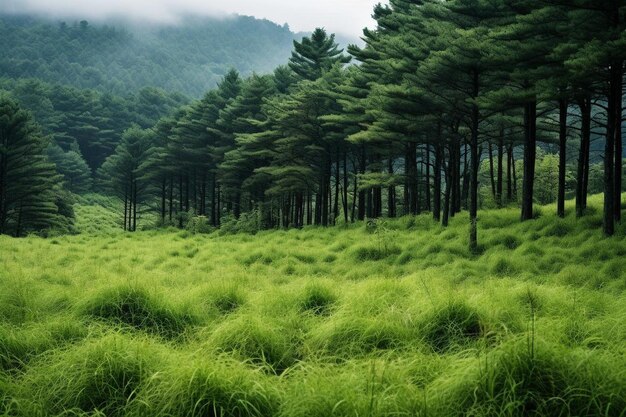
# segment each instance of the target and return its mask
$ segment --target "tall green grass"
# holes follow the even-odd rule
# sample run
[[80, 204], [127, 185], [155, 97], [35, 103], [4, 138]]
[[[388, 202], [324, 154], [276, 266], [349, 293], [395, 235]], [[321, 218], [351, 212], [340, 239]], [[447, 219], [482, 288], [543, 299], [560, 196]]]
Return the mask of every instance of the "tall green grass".
[[597, 225], [601, 220], [600, 199], [591, 197], [588, 217], [556, 219], [552, 207], [543, 207], [537, 219], [519, 224], [516, 209], [479, 212], [480, 253], [467, 251], [468, 217], [455, 216], [447, 229], [435, 224], [428, 215], [326, 229], [307, 226], [304, 230], [266, 231], [251, 235], [200, 234], [170, 229], [125, 234], [116, 228], [116, 215], [99, 196], [89, 196], [77, 207], [79, 235], [17, 239], [0, 236], [0, 416], [213, 416], [232, 417], [395, 416], [626, 416], [626, 227], [620, 225], [616, 237], [604, 238]]

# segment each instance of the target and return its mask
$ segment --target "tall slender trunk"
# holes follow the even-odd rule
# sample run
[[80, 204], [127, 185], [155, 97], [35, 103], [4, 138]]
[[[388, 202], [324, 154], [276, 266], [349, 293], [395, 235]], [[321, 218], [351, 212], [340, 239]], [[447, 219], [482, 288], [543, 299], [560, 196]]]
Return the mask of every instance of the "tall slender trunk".
[[183, 187], [183, 178], [182, 174], [180, 175], [179, 176], [179, 209], [178, 218], [179, 228], [183, 228], [183, 221], [182, 214], [184, 211]]
[[[614, 208], [614, 218], [617, 223], [621, 223], [621, 204], [622, 200], [621, 196], [622, 186], [623, 145], [622, 140], [622, 120], [623, 106], [622, 101], [623, 79], [621, 75], [616, 78], [616, 84], [615, 88], [617, 96], [615, 102], [616, 107], [615, 112], [615, 158], [614, 167], [615, 171], [614, 178], [615, 199]], [[619, 60], [619, 70], [620, 74], [623, 74], [623, 62]]]
[[358, 170], [357, 165], [355, 162], [353, 169], [354, 167], [354, 177], [353, 196], [352, 201], [351, 216], [351, 222], [355, 221], [357, 202], [357, 196], [359, 195], [358, 190]]
[[567, 120], [568, 103], [566, 99], [560, 99], [559, 102], [559, 178], [557, 208], [557, 215], [561, 218], [565, 216], [565, 192], [566, 168]]
[[124, 222], [123, 226], [123, 230], [126, 231], [127, 229], [127, 223], [128, 203], [128, 187], [126, 184], [125, 188], [124, 199], [124, 211], [123, 222]]
[[440, 221], [441, 217], [441, 170], [443, 154], [442, 145], [441, 146], [440, 127], [438, 130], [438, 143], [435, 144], [435, 160], [434, 169], [433, 200], [433, 204], [432, 208], [433, 212], [433, 217], [435, 221]]
[[462, 203], [464, 208], [469, 208], [468, 200], [469, 198], [470, 174], [470, 170], [468, 162], [468, 157], [469, 153], [468, 146], [467, 142], [465, 142], [464, 147], [464, 155], [463, 174], [463, 178], [461, 196]]
[[[426, 210], [431, 211], [431, 180], [430, 163], [431, 159], [430, 146], [427, 142], [426, 146], [424, 162], [425, 160], [425, 173], [426, 171], [425, 180], [426, 185], [425, 190]], [[439, 142], [441, 133], [440, 132], [441, 128], [439, 124], [438, 129], [438, 137], [437, 139]], [[435, 171], [435, 177], [437, 174]]]
[[378, 218], [382, 216], [382, 188], [379, 186], [377, 186], [372, 189], [372, 218]]
[[339, 216], [339, 206], [340, 184], [340, 163], [339, 152], [337, 148], [336, 156], [337, 156], [336, 160], [335, 169], [335, 192], [333, 208], [333, 217], [332, 221], [333, 225], [337, 222], [336, 221]]
[[455, 157], [454, 164], [454, 185], [453, 192], [454, 208], [451, 212], [451, 216], [454, 216], [455, 213], [461, 212], [461, 141], [457, 137], [456, 142], [454, 149], [454, 153]]
[[[617, 141], [622, 135], [617, 133], [621, 128], [621, 113], [623, 66], [622, 59], [612, 58], [610, 65], [609, 90], [607, 100], [608, 107], [607, 112], [607, 124], [605, 144], [604, 167], [604, 196], [603, 229], [605, 235], [612, 236], [615, 231], [615, 221], [619, 214], [620, 208], [618, 202], [621, 198], [617, 199], [621, 191], [616, 188], [618, 182], [616, 178], [617, 173], [621, 174], [621, 155], [616, 155]], [[620, 10], [620, 2], [616, 0], [611, 3], [611, 8], [609, 16], [609, 25], [615, 31], [621, 25]], [[620, 165], [619, 172], [616, 165]], [[619, 164], [615, 163], [619, 160]]]
[[[388, 187], [388, 217], [396, 217], [396, 188], [392, 181]], [[388, 170], [389, 177], [393, 176], [393, 155], [391, 143], [389, 143]]]
[[514, 147], [512, 147], [511, 156], [512, 171], [513, 185], [513, 197], [517, 202], [518, 194], [518, 181], [516, 164], [514, 151]]
[[136, 231], [137, 223], [137, 211], [138, 197], [137, 182], [135, 179], [133, 186], [134, 190], [133, 195], [133, 229], [132, 227], [133, 232]]
[[172, 222], [173, 214], [173, 204], [174, 206], [173, 199], [173, 194], [174, 190], [173, 181], [173, 176], [174, 175], [170, 174], [169, 179], [169, 220], [170, 224]]
[[419, 178], [417, 166], [417, 144], [414, 142], [410, 142], [409, 147], [408, 174], [410, 203], [409, 201], [410, 209], [410, 213], [414, 215], [418, 214], [419, 210], [419, 198], [418, 194], [419, 190], [418, 188]]
[[454, 180], [453, 181], [454, 161], [454, 156], [453, 145], [450, 146], [448, 161], [447, 165], [444, 163], [445, 169], [445, 189], [443, 209], [442, 222], [442, 227], [448, 227], [450, 214], [454, 211], [452, 205], [451, 197]]
[[212, 174], [211, 177], [211, 223], [213, 227], [217, 227], [217, 223], [216, 202], [216, 181], [215, 174]]
[[511, 202], [513, 194], [513, 181], [512, 168], [513, 164], [512, 162], [513, 146], [514, 145], [510, 144], [507, 149], [507, 202]]
[[490, 182], [493, 200], [497, 202], [497, 196], [495, 176], [494, 168], [494, 164], [493, 147], [491, 142], [488, 143], [489, 162]]
[[[470, 193], [469, 215], [470, 219], [470, 230], [469, 247], [472, 252], [476, 252], [478, 248], [478, 165], [479, 161], [478, 148], [478, 124], [480, 119], [480, 115], [478, 109], [478, 104], [472, 103], [472, 121], [470, 143]], [[474, 70], [473, 77], [473, 92], [472, 96], [475, 100], [478, 96], [480, 85], [480, 81], [478, 71]]]
[[218, 181], [216, 187], [216, 226], [220, 227], [221, 223], [221, 209], [222, 211], [221, 202], [221, 185]]
[[498, 207], [502, 207], [503, 183], [503, 165], [504, 143], [504, 129], [501, 129], [498, 140], [497, 157], [497, 172], [496, 195], [496, 202]]
[[166, 210], [166, 178], [167, 177], [163, 176], [161, 184], [161, 224], [165, 224]]
[[347, 151], [344, 151], [343, 156], [343, 188], [342, 199], [344, 216], [344, 220], [346, 224], [349, 222], [348, 214], [348, 171], [347, 167], [348, 163], [347, 155]]
[[[469, 207], [470, 227], [469, 247], [472, 252], [476, 252], [478, 248], [477, 229], [478, 190], [478, 170], [479, 164], [478, 145], [479, 113], [479, 109], [477, 104], [473, 102], [471, 116], [471, 138], [470, 149], [471, 153], [470, 160], [471, 167], [470, 171], [470, 203]], [[479, 72], [475, 70], [473, 74], [473, 93], [472, 98], [477, 99], [479, 92]]]
[[[366, 206], [366, 200], [367, 196], [365, 190], [360, 190], [358, 193], [358, 209], [357, 216], [358, 220], [364, 220], [365, 216]], [[359, 160], [359, 170], [360, 174], [364, 174], [366, 169], [366, 156], [365, 147], [361, 147], [361, 150]]]
[[522, 210], [521, 217], [522, 221], [532, 219], [533, 215], [534, 182], [535, 172], [536, 150], [536, 113], [537, 107], [536, 100], [525, 104], [524, 115], [525, 138], [524, 147], [524, 168], [522, 198]]
[[578, 100], [578, 104], [581, 114], [581, 137], [577, 170], [576, 201], [576, 217], [582, 217], [586, 208], [586, 197], [587, 193], [586, 180], [587, 172], [589, 164], [589, 157], [591, 121], [591, 102], [590, 97], [585, 97]]

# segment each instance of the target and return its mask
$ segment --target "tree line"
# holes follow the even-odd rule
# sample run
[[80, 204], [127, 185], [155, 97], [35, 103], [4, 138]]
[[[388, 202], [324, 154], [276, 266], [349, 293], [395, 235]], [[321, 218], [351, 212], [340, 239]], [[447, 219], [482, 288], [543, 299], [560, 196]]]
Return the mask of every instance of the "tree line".
[[[611, 236], [621, 218], [621, 196], [623, 171], [622, 124], [624, 57], [624, 5], [614, 0], [478, 1], [474, 0], [424, 1], [393, 0], [374, 9], [377, 29], [363, 31], [364, 47], [350, 46], [345, 54], [322, 28], [295, 43], [290, 61], [270, 74], [242, 78], [234, 69], [227, 73], [217, 87], [200, 99], [159, 120], [152, 128], [133, 127], [125, 132], [115, 150], [97, 171], [96, 184], [122, 200], [124, 229], [135, 230], [143, 211], [155, 212], [161, 223], [183, 227], [190, 217], [200, 217], [216, 228], [226, 221], [254, 221], [258, 228], [321, 226], [387, 216], [414, 215], [428, 211], [445, 226], [462, 209], [470, 212], [469, 247], [478, 250], [478, 207], [488, 202], [496, 206], [519, 204], [521, 221], [535, 217], [534, 203], [545, 199], [536, 187], [554, 187], [558, 216], [565, 217], [565, 199], [575, 195], [575, 215], [585, 216], [587, 194], [597, 179], [597, 163], [602, 163], [601, 188], [604, 193], [603, 232]], [[543, 154], [553, 152], [556, 158], [543, 158]]]

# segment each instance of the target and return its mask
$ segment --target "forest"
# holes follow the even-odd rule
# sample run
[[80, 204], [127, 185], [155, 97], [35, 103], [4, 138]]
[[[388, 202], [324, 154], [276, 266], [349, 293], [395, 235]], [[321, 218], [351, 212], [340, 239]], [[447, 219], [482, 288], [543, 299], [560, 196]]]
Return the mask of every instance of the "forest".
[[626, 269], [624, 81], [626, 50], [626, 2], [617, 0], [392, 0], [373, 8], [374, 28], [364, 28], [360, 43], [342, 47], [343, 39], [323, 28], [294, 35], [287, 26], [240, 15], [229, 19], [187, 18], [180, 26], [126, 29], [122, 23], [54, 22], [27, 16], [0, 16], [0, 193], [0, 312], [0, 416], [450, 416], [624, 416], [626, 412]]

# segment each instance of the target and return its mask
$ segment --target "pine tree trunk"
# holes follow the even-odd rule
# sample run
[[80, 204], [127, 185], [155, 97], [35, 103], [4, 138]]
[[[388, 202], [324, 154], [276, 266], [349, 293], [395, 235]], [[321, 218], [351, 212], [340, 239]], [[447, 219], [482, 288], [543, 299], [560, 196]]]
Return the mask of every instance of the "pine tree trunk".
[[514, 145], [510, 144], [507, 150], [507, 203], [510, 203], [512, 201], [513, 191], [513, 179], [512, 170], [513, 164], [512, 162], [513, 146]]
[[[470, 172], [471, 177], [470, 182], [470, 199], [469, 210], [470, 226], [469, 247], [471, 252], [476, 252], [478, 248], [477, 229], [478, 190], [478, 169], [479, 165], [478, 144], [479, 114], [479, 110], [477, 104], [473, 104], [471, 118], [471, 138], [470, 149], [471, 153], [470, 160], [471, 167]], [[473, 78], [473, 98], [478, 97], [479, 91], [479, 75], [477, 71], [474, 71]]]
[[453, 178], [454, 164], [454, 155], [453, 146], [450, 146], [448, 161], [447, 166], [445, 170], [445, 189], [443, 210], [442, 221], [442, 226], [447, 227], [449, 223], [449, 218], [452, 211], [453, 211], [451, 197], [454, 180]]
[[524, 145], [524, 159], [523, 164], [524, 168], [522, 198], [522, 206], [521, 221], [533, 219], [533, 199], [536, 153], [536, 100], [525, 104], [524, 115], [525, 140]]
[[603, 230], [605, 235], [612, 236], [615, 230], [615, 204], [616, 200], [615, 189], [615, 163], [616, 133], [618, 125], [617, 120], [617, 103], [621, 98], [621, 90], [617, 91], [617, 87], [621, 87], [622, 67], [620, 62], [618, 69], [618, 62], [614, 59], [611, 63], [610, 74], [609, 94], [608, 96], [607, 125], [605, 142], [604, 165], [604, 199], [603, 222]]
[[351, 222], [354, 223], [356, 214], [357, 201], [358, 191], [358, 173], [357, 166], [358, 165], [354, 164], [354, 177], [353, 196], [352, 201], [351, 218]]
[[451, 212], [451, 216], [461, 212], [461, 144], [460, 140], [457, 140], [454, 149], [455, 158], [454, 165], [454, 200], [454, 208]]
[[347, 225], [349, 220], [348, 215], [348, 190], [349, 184], [348, 171], [347, 164], [348, 166], [347, 151], [344, 151], [343, 158], [343, 190], [342, 199], [344, 216], [344, 220]]
[[[396, 187], [392, 184], [388, 186], [388, 217], [392, 218], [396, 217]], [[393, 160], [392, 147], [390, 142], [389, 144], [388, 169], [388, 174], [393, 177]]]
[[219, 182], [217, 182], [216, 185], [216, 225], [218, 228], [221, 224], [221, 186]]
[[178, 215], [179, 221], [179, 228], [183, 228], [183, 223], [182, 214], [184, 211], [183, 187], [183, 178], [182, 173], [179, 177], [179, 211]]
[[135, 181], [133, 185], [134, 190], [133, 197], [133, 227], [132, 229], [134, 233], [136, 231], [137, 223], [137, 208], [138, 198], [137, 181]]
[[490, 182], [493, 200], [497, 202], [497, 196], [496, 185], [494, 168], [494, 164], [493, 160], [494, 160], [492, 143], [490, 141], [488, 144], [489, 162], [490, 178]]
[[126, 184], [125, 188], [124, 199], [124, 207], [123, 226], [123, 230], [126, 231], [127, 229], [127, 222], [128, 202], [128, 189]]
[[[622, 199], [621, 195], [622, 191], [623, 149], [622, 136], [622, 118], [623, 106], [622, 101], [623, 79], [621, 75], [615, 78], [617, 84], [615, 88], [617, 95], [616, 99], [615, 120], [616, 125], [615, 130], [615, 159], [614, 166], [615, 170], [614, 179], [615, 184], [614, 186], [615, 192], [614, 215], [615, 220], [617, 223], [621, 223], [621, 205]], [[623, 62], [619, 61], [619, 72], [623, 74], [624, 67]]]
[[502, 207], [503, 187], [503, 165], [504, 143], [504, 130], [501, 128], [498, 140], [497, 158], [497, 172], [496, 195], [496, 202], [498, 207]]
[[511, 150], [511, 155], [512, 173], [513, 183], [512, 181], [513, 189], [513, 198], [516, 202], [517, 201], [518, 195], [518, 179], [516, 169], [516, 164], [514, 151], [514, 147], [512, 147]]
[[170, 174], [169, 179], [169, 193], [168, 200], [169, 209], [168, 207], [169, 213], [169, 220], [170, 224], [172, 222], [173, 214], [173, 204], [174, 206], [173, 199], [173, 189], [174, 191], [173, 182], [173, 175]]
[[337, 150], [336, 154], [337, 158], [335, 166], [335, 192], [333, 210], [333, 215], [332, 224], [335, 225], [337, 220], [339, 216], [339, 207], [340, 185], [340, 166], [339, 151]]
[[167, 177], [163, 176], [161, 184], [161, 224], [165, 224], [166, 210], [166, 178]]
[[581, 114], [581, 139], [578, 160], [577, 175], [576, 198], [576, 217], [582, 217], [586, 208], [586, 196], [587, 192], [586, 181], [585, 179], [587, 175], [589, 156], [590, 139], [591, 119], [591, 104], [589, 96], [579, 100], [578, 104]]
[[417, 146], [415, 142], [410, 142], [407, 146], [407, 152], [405, 156], [405, 171], [408, 193], [405, 199], [407, 203], [408, 213], [414, 215], [418, 214], [418, 197], [417, 152]]
[[212, 174], [211, 179], [211, 223], [213, 227], [217, 227], [217, 223], [216, 202], [216, 181], [215, 174]]
[[567, 120], [568, 101], [564, 99], [560, 99], [559, 102], [559, 184], [557, 206], [557, 215], [562, 218], [565, 217], [565, 196], [566, 168]]
[[435, 221], [439, 222], [441, 218], [441, 170], [443, 154], [441, 142], [440, 143], [441, 138], [439, 133], [437, 140], [439, 141], [435, 145], [434, 183], [433, 186], [433, 203], [432, 207], [433, 213], [433, 217]]
[[[357, 216], [358, 220], [364, 220], [366, 212], [366, 200], [367, 196], [365, 190], [360, 190], [358, 194], [359, 198], [358, 199], [358, 212]], [[362, 146], [359, 161], [359, 172], [364, 175], [366, 168], [366, 157], [365, 148]]]
[[[430, 146], [427, 142], [426, 146], [425, 159], [426, 182], [425, 180], [426, 187], [425, 188], [426, 210], [431, 211], [431, 180], [430, 163], [431, 159], [430, 150]], [[437, 139], [439, 142], [441, 134], [440, 131], [440, 126], [438, 126], [438, 137]], [[437, 174], [435, 171], [435, 177]]]
[[461, 195], [461, 200], [464, 208], [469, 208], [468, 199], [469, 201], [470, 172], [470, 168], [468, 162], [468, 156], [469, 152], [468, 147], [467, 141], [464, 145], [464, 154], [463, 175], [463, 179]]

